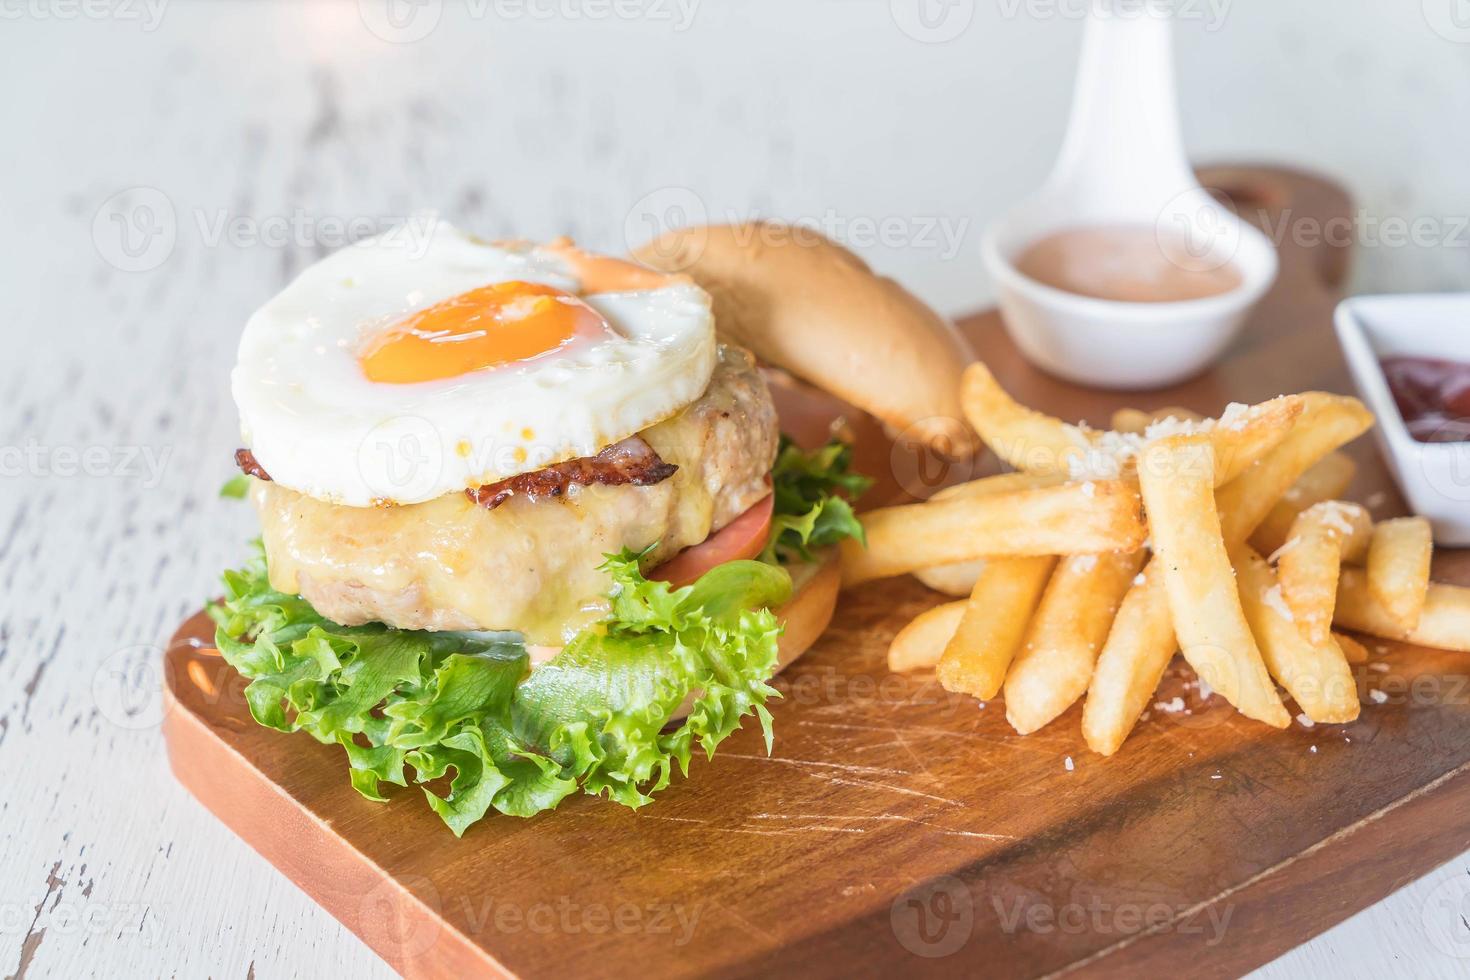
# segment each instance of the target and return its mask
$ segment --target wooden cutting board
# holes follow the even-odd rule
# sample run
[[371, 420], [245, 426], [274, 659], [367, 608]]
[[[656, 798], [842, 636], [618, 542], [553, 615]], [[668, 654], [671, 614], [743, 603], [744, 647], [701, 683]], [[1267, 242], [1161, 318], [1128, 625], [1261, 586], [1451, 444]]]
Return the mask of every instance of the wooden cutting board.
[[[1229, 977], [1273, 958], [1470, 847], [1470, 695], [1465, 656], [1377, 643], [1382, 668], [1357, 670], [1364, 688], [1385, 692], [1354, 724], [1276, 731], [1242, 719], [1215, 697], [1203, 703], [1177, 660], [1158, 699], [1182, 698], [1189, 712], [1152, 711], [1114, 759], [1091, 756], [1078, 735], [1079, 708], [1029, 738], [1012, 733], [999, 706], [948, 694], [928, 675], [889, 675], [884, 654], [894, 632], [939, 597], [905, 577], [845, 593], [829, 632], [781, 680], [771, 757], [751, 725], [640, 813], [582, 796], [529, 822], [492, 815], [457, 842], [411, 788], [376, 806], [351, 790], [339, 749], [258, 728], [247, 716], [239, 675], [199, 648], [211, 642], [202, 616], [185, 623], [167, 651], [167, 742], [176, 776], [217, 816], [405, 975], [647, 976], [746, 975], [1132, 975], [1153, 969]], [[1023, 403], [1103, 425], [1114, 407], [1179, 404], [1213, 414], [1226, 403], [1312, 388], [1351, 391], [1329, 321], [1348, 262], [1346, 250], [1282, 247], [1281, 280], [1224, 362], [1207, 375], [1167, 391], [1129, 397], [1064, 384], [1026, 365], [989, 312], [961, 324], [998, 376]], [[1319, 221], [1351, 214], [1346, 195], [1325, 182], [1296, 173], [1255, 168], [1206, 171], [1246, 215]], [[1362, 469], [1352, 494], [1385, 516], [1403, 507], [1367, 439], [1353, 447]], [[889, 463], [887, 445], [869, 443], [868, 456], [912, 493], [971, 473]], [[1440, 554], [1435, 577], [1470, 583], [1470, 552]]]

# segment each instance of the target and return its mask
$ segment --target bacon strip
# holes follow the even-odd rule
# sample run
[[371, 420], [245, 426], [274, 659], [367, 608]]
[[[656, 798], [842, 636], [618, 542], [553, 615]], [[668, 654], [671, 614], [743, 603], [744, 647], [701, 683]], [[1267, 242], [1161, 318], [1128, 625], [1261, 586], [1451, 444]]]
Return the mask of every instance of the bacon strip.
[[666, 480], [678, 470], [677, 466], [666, 462], [640, 437], [634, 436], [606, 448], [594, 456], [574, 459], [533, 472], [514, 476], [490, 485], [467, 489], [465, 493], [473, 502], [492, 510], [511, 497], [520, 494], [534, 499], [560, 497], [573, 485], [624, 485], [651, 486]]
[[236, 465], [247, 475], [268, 482], [272, 479], [255, 458], [249, 449], [241, 448], [236, 451], [235, 456]]
[[[640, 437], [634, 436], [606, 448], [594, 456], [574, 459], [533, 472], [517, 475], [489, 485], [467, 489], [464, 493], [474, 502], [492, 510], [517, 493], [535, 499], [560, 497], [573, 485], [624, 485], [651, 486], [670, 478], [678, 469], [677, 465], [667, 463]], [[235, 452], [235, 462], [242, 472], [265, 482], [272, 479], [248, 449], [242, 448]]]

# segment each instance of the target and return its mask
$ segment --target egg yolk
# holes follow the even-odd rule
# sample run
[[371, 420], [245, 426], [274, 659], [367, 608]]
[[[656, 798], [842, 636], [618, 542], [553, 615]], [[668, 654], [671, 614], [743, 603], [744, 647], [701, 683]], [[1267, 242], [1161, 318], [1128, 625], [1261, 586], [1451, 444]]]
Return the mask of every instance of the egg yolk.
[[512, 280], [485, 286], [450, 298], [410, 315], [374, 337], [358, 357], [365, 376], [373, 382], [399, 384], [433, 381], [536, 358], [577, 342], [610, 335], [612, 330], [604, 317], [577, 296], [547, 285]]

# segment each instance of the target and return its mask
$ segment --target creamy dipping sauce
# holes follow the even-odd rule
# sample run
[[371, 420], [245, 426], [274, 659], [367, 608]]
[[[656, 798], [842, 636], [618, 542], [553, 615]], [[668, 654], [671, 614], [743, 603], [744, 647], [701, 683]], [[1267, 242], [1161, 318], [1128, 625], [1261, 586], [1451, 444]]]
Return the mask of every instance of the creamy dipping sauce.
[[1025, 248], [1015, 265], [1019, 272], [1044, 285], [1078, 295], [1120, 302], [1176, 302], [1200, 299], [1227, 293], [1239, 287], [1244, 280], [1232, 263], [1212, 268], [1209, 258], [1192, 255], [1183, 240], [1162, 239], [1152, 226], [1113, 225], [1072, 228], [1049, 234]]

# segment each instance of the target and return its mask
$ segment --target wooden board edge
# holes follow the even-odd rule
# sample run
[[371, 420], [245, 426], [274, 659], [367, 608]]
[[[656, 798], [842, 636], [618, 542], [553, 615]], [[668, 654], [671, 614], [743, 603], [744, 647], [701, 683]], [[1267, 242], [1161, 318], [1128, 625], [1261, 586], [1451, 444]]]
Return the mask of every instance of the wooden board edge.
[[[1181, 962], [1189, 962], [1194, 976], [1231, 978], [1260, 967], [1384, 899], [1470, 849], [1470, 822], [1462, 817], [1470, 808], [1470, 764], [1463, 765], [1217, 896], [1194, 907], [1157, 931], [1135, 934], [1051, 975], [1059, 977], [1134, 977], [1152, 970], [1177, 970]], [[1206, 950], [1209, 959], [1201, 959], [1202, 922], [1226, 922], [1220, 942]], [[1298, 901], [1310, 890], [1311, 901]]]
[[[473, 976], [512, 977], [511, 973], [468, 938], [444, 924], [439, 911], [342, 838], [294, 797], [284, 792], [179, 700], [172, 686], [181, 669], [165, 670], [165, 713], [163, 733], [172, 772], [177, 780], [210, 812], [298, 888], [351, 931], [398, 973], [406, 977]], [[190, 652], [172, 643], [166, 657], [187, 657]]]

